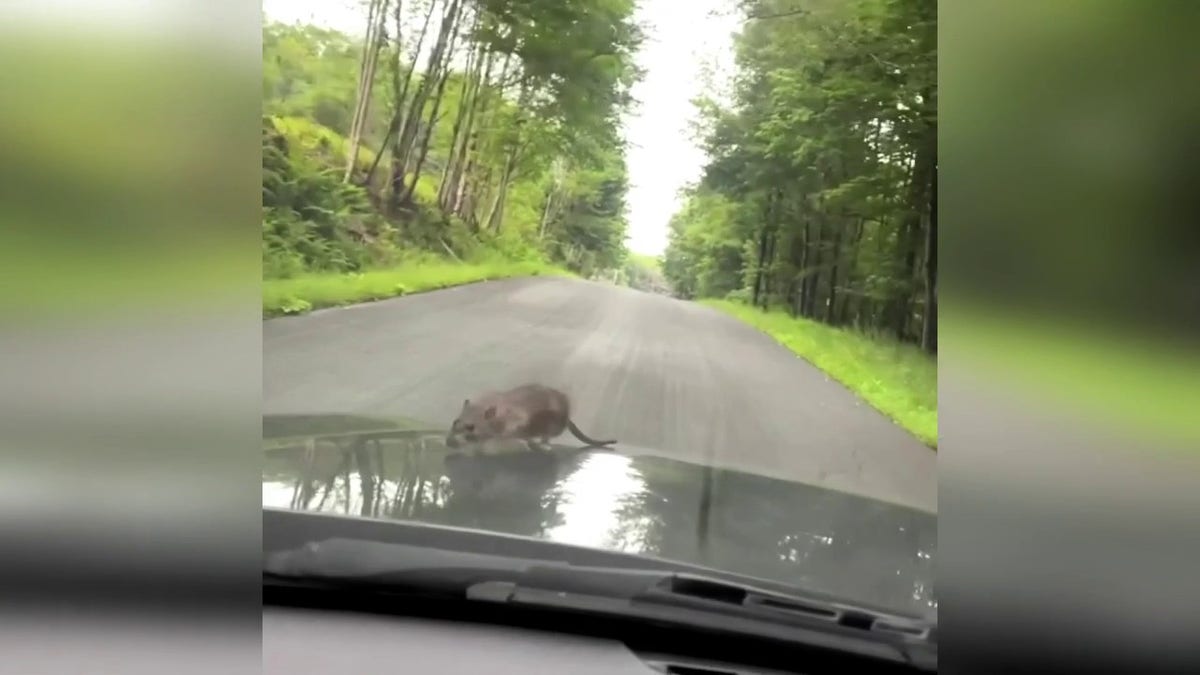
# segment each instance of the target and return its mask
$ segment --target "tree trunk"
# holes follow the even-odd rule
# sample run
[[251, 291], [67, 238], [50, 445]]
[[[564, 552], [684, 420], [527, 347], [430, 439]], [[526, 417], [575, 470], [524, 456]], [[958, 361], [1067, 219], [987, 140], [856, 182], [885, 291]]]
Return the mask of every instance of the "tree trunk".
[[[482, 113], [481, 123], [473, 130], [467, 154], [467, 163], [464, 169], [464, 176], [459, 185], [460, 193], [456, 201], [455, 212], [466, 219], [474, 226], [478, 226], [477, 210], [479, 198], [478, 189], [481, 181], [477, 169], [481, 152], [482, 130], [488, 127], [492, 114], [489, 105], [495, 93], [495, 88], [485, 77], [480, 104]], [[499, 81], [503, 81], [507, 76], [512, 54], [505, 54], [501, 69]]]
[[798, 288], [796, 300], [796, 313], [802, 316], [807, 316], [807, 298], [809, 281], [807, 273], [807, 266], [809, 261], [810, 229], [809, 222], [805, 213], [801, 210], [800, 214], [804, 222], [801, 231], [798, 260], [797, 264]]
[[486, 227], [499, 234], [502, 222], [507, 193], [509, 188], [520, 148], [514, 147], [510, 152], [505, 162], [495, 200], [486, 222]]
[[[790, 240], [789, 261], [792, 272], [792, 276], [788, 286], [787, 307], [790, 315], [794, 318], [799, 314], [802, 282], [801, 272], [803, 268], [804, 246], [804, 228], [799, 226], [798, 222], [792, 222], [789, 230], [791, 234]], [[797, 215], [802, 217], [802, 211], [798, 211]], [[803, 200], [802, 194], [799, 201]]]
[[752, 295], [752, 306], [759, 306], [764, 274], [764, 262], [767, 254], [768, 244], [768, 233], [765, 221], [759, 235], [758, 259], [757, 260]]
[[430, 91], [439, 75], [438, 71], [446, 45], [450, 30], [456, 16], [460, 0], [453, 0], [443, 15], [436, 42], [428, 60], [425, 73], [401, 124], [399, 136], [393, 149], [393, 169], [391, 199], [391, 206], [394, 211], [406, 195], [405, 176], [418, 128]]
[[507, 196], [519, 157], [527, 145], [523, 132], [526, 121], [525, 110], [527, 109], [531, 92], [526, 79], [521, 84], [516, 106], [517, 116], [514, 122], [511, 136], [505, 140], [508, 147], [495, 201], [486, 221], [487, 227], [497, 233], [500, 233]]
[[502, 175], [501, 185], [497, 189], [492, 201], [492, 205], [488, 210], [486, 218], [484, 220], [484, 227], [489, 230], [498, 230], [497, 215], [501, 210], [501, 205], [506, 189], [506, 178]]
[[767, 254], [765, 260], [764, 280], [762, 298], [762, 307], [765, 312], [769, 310], [771, 294], [776, 291], [775, 284], [774, 270], [777, 254], [777, 246], [781, 222], [781, 205], [782, 197], [780, 189], [774, 188], [768, 194], [768, 198], [766, 218], [766, 224], [769, 230]]
[[814, 214], [815, 226], [815, 234], [809, 248], [810, 253], [807, 280], [808, 280], [807, 297], [805, 303], [805, 318], [815, 318], [817, 314], [817, 303], [819, 287], [821, 279], [821, 269], [823, 262], [823, 223], [819, 214]]
[[[370, 0], [368, 7], [367, 27], [360, 56], [358, 79], [356, 86], [355, 104], [350, 127], [346, 138], [353, 144], [358, 132], [367, 79], [368, 64], [371, 59], [379, 0]], [[346, 172], [349, 172], [349, 164]], [[347, 155], [352, 154], [353, 150]]]
[[[389, 0], [372, 0], [368, 10], [368, 29], [363, 52], [364, 59], [361, 67], [356, 104], [349, 135], [349, 149], [346, 168], [343, 177], [343, 182], [349, 182], [356, 164], [361, 145], [363, 127], [366, 122], [378, 59], [382, 47], [386, 16]], [[401, 1], [397, 0], [397, 13]]]
[[552, 164], [551, 169], [552, 183], [545, 202], [539, 230], [539, 239], [544, 240], [551, 232], [553, 224], [557, 222], [561, 213], [570, 205], [570, 197], [564, 185], [564, 181], [571, 169], [570, 158], [558, 154]]
[[556, 179], [547, 195], [539, 225], [539, 229], [538, 236], [539, 240], [544, 240], [548, 224], [550, 221], [552, 212], [555, 207], [555, 199], [557, 196], [559, 187]]
[[862, 289], [858, 287], [858, 269], [859, 249], [865, 227], [865, 219], [860, 217], [857, 221], [850, 243], [851, 255], [849, 259], [845, 279], [846, 292], [843, 296], [843, 300], [840, 310], [835, 318], [837, 325], [843, 325], [852, 324], [857, 317], [857, 307], [861, 302]]
[[[366, 81], [366, 65], [369, 59], [371, 47], [373, 43], [376, 24], [378, 18], [377, 12], [380, 8], [380, 0], [369, 0], [368, 7], [367, 28], [360, 54], [360, 64], [356, 93], [362, 90]], [[354, 128], [354, 124], [352, 120], [351, 132]], [[359, 101], [356, 99], [356, 109]]]
[[[456, 112], [450, 140], [446, 163], [443, 169], [438, 194], [438, 206], [444, 211], [448, 210], [448, 196], [452, 193], [451, 178], [456, 169], [455, 164], [459, 151], [460, 137], [470, 106], [470, 97], [476, 75], [476, 71], [483, 56], [483, 44], [469, 51], [467, 64], [460, 89], [459, 102]], [[479, 21], [478, 14], [472, 28], [477, 27]]]
[[905, 218], [899, 253], [902, 257], [903, 288], [894, 296], [888, 321], [890, 329], [899, 340], [906, 340], [909, 336], [916, 272], [917, 248], [922, 236], [921, 224], [925, 219], [924, 213], [930, 204], [928, 191], [936, 157], [936, 128], [928, 124], [916, 150], [907, 202], [909, 208]]
[[473, 150], [473, 144], [477, 134], [475, 123], [481, 97], [485, 93], [483, 89], [491, 75], [495, 53], [488, 51], [483, 61], [483, 70], [481, 75], [478, 71], [481, 64], [477, 62], [470, 95], [470, 101], [461, 140], [456, 151], [452, 152], [450, 164], [453, 168], [447, 182], [447, 211], [458, 214], [461, 203], [463, 178], [468, 165], [468, 152]]
[[890, 330], [898, 340], [902, 341], [906, 339], [912, 311], [912, 282], [914, 277], [916, 264], [916, 241], [920, 234], [919, 222], [913, 222], [910, 216], [906, 221], [901, 238], [901, 248], [900, 253], [902, 257], [901, 274], [901, 287], [894, 294], [888, 322]]
[[[385, 137], [364, 182], [369, 185], [378, 166], [389, 145], [402, 123], [405, 109], [404, 104], [415, 68], [416, 58], [422, 47], [433, 12], [436, 3], [431, 2], [429, 10], [426, 14], [416, 45], [413, 57], [410, 62], [402, 84], [399, 75], [403, 51], [400, 44], [400, 32], [402, 21], [398, 4], [395, 16], [395, 29], [397, 34], [396, 47], [397, 52], [393, 70], [393, 80], [394, 108]], [[390, 184], [394, 184], [397, 173], [397, 146], [392, 144], [392, 162]], [[403, 167], [401, 166], [399, 175], [403, 176]]]
[[766, 262], [766, 267], [764, 271], [764, 278], [761, 308], [765, 311], [769, 311], [771, 295], [774, 291], [774, 277], [773, 270], [776, 251], [776, 246], [778, 238], [778, 233], [776, 228], [772, 227], [768, 236]]
[[937, 171], [935, 160], [930, 183], [929, 218], [925, 244], [925, 309], [921, 345], [923, 350], [932, 354], [937, 354], [937, 303], [936, 298], [937, 266]]
[[828, 300], [826, 305], [823, 319], [826, 324], [835, 325], [835, 312], [837, 300], [837, 289], [839, 265], [839, 258], [841, 254], [841, 245], [843, 233], [843, 228], [834, 226], [836, 227], [832, 248], [832, 253], [830, 271]]
[[[434, 136], [439, 118], [438, 114], [448, 79], [451, 72], [451, 64], [459, 32], [458, 18], [461, 12], [452, 17], [452, 30], [448, 45], [445, 50], [445, 60], [439, 64], [440, 73], [431, 108], [428, 125], [422, 139], [415, 164], [412, 170], [412, 179], [401, 198], [401, 202], [408, 202], [413, 196], [422, 171], [423, 165], [428, 154], [429, 147]], [[461, 8], [461, 3], [457, 6]]]

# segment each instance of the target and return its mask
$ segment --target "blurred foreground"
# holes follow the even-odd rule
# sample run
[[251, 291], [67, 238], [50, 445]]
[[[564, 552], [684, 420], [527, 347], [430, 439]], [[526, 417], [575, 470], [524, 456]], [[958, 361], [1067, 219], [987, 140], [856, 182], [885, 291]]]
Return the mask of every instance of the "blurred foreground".
[[1181, 672], [1199, 661], [1191, 627], [1200, 622], [1200, 581], [1187, 569], [1200, 552], [1200, 531], [1193, 525], [1200, 508], [1200, 397], [1198, 237], [1194, 192], [1200, 90], [1191, 84], [1200, 54], [1193, 47], [1200, 4], [1101, 1], [1004, 3], [955, 0], [940, 3], [940, 160], [942, 304], [939, 395], [941, 564], [938, 579], [944, 619], [942, 666], [953, 672], [970, 658], [971, 672], [1056, 665], [1147, 672]]

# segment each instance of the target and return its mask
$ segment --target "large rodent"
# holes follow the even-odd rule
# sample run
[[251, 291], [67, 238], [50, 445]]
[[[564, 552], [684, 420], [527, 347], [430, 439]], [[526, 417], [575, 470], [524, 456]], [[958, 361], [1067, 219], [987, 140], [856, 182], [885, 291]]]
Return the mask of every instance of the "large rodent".
[[446, 439], [447, 447], [457, 447], [464, 441], [472, 443], [512, 439], [524, 441], [532, 447], [547, 447], [550, 440], [569, 430], [574, 437], [592, 447], [613, 445], [617, 440], [595, 440], [585, 435], [570, 418], [570, 401], [564, 393], [551, 387], [535, 384], [525, 384], [503, 392], [490, 392], [476, 398], [464, 400], [463, 406]]

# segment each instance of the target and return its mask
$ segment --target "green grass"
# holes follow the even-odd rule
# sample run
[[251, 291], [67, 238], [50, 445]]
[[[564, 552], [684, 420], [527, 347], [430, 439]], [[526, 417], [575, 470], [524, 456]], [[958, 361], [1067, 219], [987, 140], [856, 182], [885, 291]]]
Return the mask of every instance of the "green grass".
[[349, 274], [327, 273], [313, 273], [286, 279], [271, 279], [263, 281], [263, 315], [267, 317], [303, 313], [320, 308], [345, 305], [387, 298], [486, 280], [541, 275], [569, 276], [568, 272], [543, 262], [530, 262], [491, 261], [475, 263], [462, 263], [447, 261], [420, 261], [392, 268]]
[[937, 448], [937, 361], [914, 346], [873, 338], [851, 331], [834, 328], [814, 321], [792, 317], [781, 311], [766, 313], [744, 304], [721, 300], [702, 300], [704, 304], [729, 314], [762, 331], [845, 386], [930, 447]]

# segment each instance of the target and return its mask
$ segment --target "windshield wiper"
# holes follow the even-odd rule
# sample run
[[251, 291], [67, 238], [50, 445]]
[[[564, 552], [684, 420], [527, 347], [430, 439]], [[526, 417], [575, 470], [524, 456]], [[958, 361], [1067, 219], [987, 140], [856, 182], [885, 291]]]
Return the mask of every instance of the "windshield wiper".
[[764, 637], [869, 653], [886, 658], [901, 654], [905, 660], [928, 661], [936, 651], [936, 624], [802, 594], [783, 594], [711, 576], [667, 570], [579, 566], [560, 562], [349, 539], [328, 539], [295, 549], [267, 554], [263, 572], [268, 581], [313, 581], [336, 587], [446, 595], [464, 600], [673, 623], [694, 628]]

